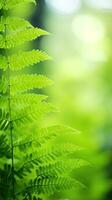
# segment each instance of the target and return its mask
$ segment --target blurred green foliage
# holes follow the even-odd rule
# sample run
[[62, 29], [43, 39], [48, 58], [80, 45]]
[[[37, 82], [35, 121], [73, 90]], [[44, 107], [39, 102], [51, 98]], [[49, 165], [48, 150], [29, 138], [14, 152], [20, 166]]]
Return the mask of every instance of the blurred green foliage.
[[[42, 43], [43, 48], [48, 50], [47, 51], [54, 59], [50, 64], [49, 62], [46, 68], [47, 73], [51, 76], [54, 81], [53, 87], [48, 91], [54, 104], [59, 108], [60, 112], [50, 116], [45, 121], [46, 124], [58, 123], [67, 124], [81, 131], [81, 136], [76, 140], [85, 147], [85, 151], [81, 157], [84, 157], [91, 162], [92, 166], [90, 169], [86, 168], [82, 170], [75, 172], [75, 175], [80, 176], [81, 180], [87, 185], [87, 190], [79, 189], [69, 192], [67, 191], [63, 194], [56, 195], [53, 199], [62, 199], [63, 195], [66, 197], [63, 199], [82, 200], [108, 200], [112, 199], [112, 124], [112, 80], [111, 76], [112, 72], [112, 59], [111, 55], [112, 49], [112, 14], [111, 10], [101, 8], [93, 7], [87, 4], [86, 1], [82, 1], [82, 5], [76, 12], [68, 13], [61, 12], [61, 7], [53, 7], [50, 0], [46, 2], [46, 11], [43, 19], [46, 27], [52, 34], [49, 39], [44, 39]], [[62, 11], [64, 10], [64, 5], [63, 7]]]

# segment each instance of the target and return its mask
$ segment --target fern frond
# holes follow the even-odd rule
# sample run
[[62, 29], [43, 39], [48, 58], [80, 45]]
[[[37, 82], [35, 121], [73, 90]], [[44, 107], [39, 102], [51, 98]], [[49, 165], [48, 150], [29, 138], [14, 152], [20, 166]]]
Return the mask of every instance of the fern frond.
[[[78, 131], [70, 127], [66, 126], [58, 125], [54, 125], [56, 126], [47, 127], [38, 129], [37, 131], [37, 128], [34, 132], [35, 127], [31, 127], [33, 128], [33, 135], [31, 136], [31, 129], [29, 134], [28, 135], [28, 130], [27, 133], [28, 136], [26, 138], [26, 136], [21, 138], [21, 140], [19, 137], [18, 141], [16, 141], [14, 146], [15, 146], [23, 150], [28, 149], [26, 148], [33, 145], [36, 146], [34, 145], [39, 145], [40, 147], [40, 145], [45, 143], [49, 141], [50, 140], [54, 141], [58, 136], [63, 135], [68, 138], [68, 137], [70, 134], [73, 140], [73, 136], [75, 136], [75, 134], [78, 134]], [[82, 148], [78, 146], [75, 145], [75, 147], [77, 150], [81, 150]], [[29, 135], [30, 133], [31, 138], [29, 141]], [[68, 143], [66, 143], [66, 147], [68, 147]], [[24, 130], [23, 135], [26, 135]]]
[[[61, 163], [63, 159], [65, 160], [68, 158], [65, 156], [69, 156], [72, 153], [76, 151], [80, 150], [80, 147], [74, 145], [68, 144], [61, 145], [61, 147], [59, 147], [59, 145], [54, 147], [54, 145], [52, 143], [48, 142], [45, 144], [40, 146], [37, 151], [33, 151], [31, 150], [36, 149], [32, 147], [28, 149], [26, 154], [23, 150], [22, 152], [23, 154], [22, 159], [21, 161], [21, 157], [18, 157], [20, 164], [18, 163], [19, 170], [18, 168], [17, 174], [25, 175], [34, 168], [35, 164], [36, 165], [39, 167], [45, 166], [49, 163], [51, 165], [52, 165], [57, 162]], [[28, 146], [30, 147], [30, 145]], [[32, 151], [32, 153], [30, 152]], [[22, 162], [22, 166], [21, 164]], [[78, 163], [78, 160], [77, 161]], [[66, 170], [66, 167], [65, 168]]]
[[61, 158], [57, 160], [56, 161], [44, 164], [43, 164], [37, 168], [36, 169], [37, 176], [42, 176], [42, 175], [50, 177], [59, 176], [63, 175], [63, 177], [66, 173], [70, 174], [74, 169], [79, 168], [86, 166], [87, 166], [91, 165], [86, 161], [81, 159], [63, 159], [65, 158], [61, 159]]
[[[49, 33], [39, 28], [30, 28], [22, 31], [18, 31], [12, 34], [10, 34], [5, 37], [2, 35], [0, 35], [0, 48], [4, 48], [8, 49], [16, 47], [25, 43], [26, 42], [27, 42], [31, 41], [39, 37], [44, 35], [48, 35]], [[5, 42], [6, 41], [8, 42]]]
[[7, 91], [8, 86], [8, 82], [5, 76], [3, 75], [1, 76], [0, 85], [0, 97], [3, 95], [5, 95]]
[[87, 161], [83, 159], [79, 158], [69, 158], [67, 159], [66, 159], [62, 161], [63, 167], [63, 169], [64, 167], [63, 172], [64, 170], [69, 173], [70, 172], [75, 169], [80, 169], [78, 168], [90, 166], [90, 163]]
[[30, 182], [27, 188], [26, 187], [26, 192], [30, 192], [36, 194], [36, 193], [41, 194], [41, 193], [44, 194], [52, 194], [56, 192], [58, 189], [58, 191], [61, 190], [65, 190], [70, 188], [74, 186], [75, 180], [69, 177], [65, 176], [59, 176], [61, 177], [56, 176], [53, 178], [52, 178], [45, 176], [40, 177], [42, 176], [38, 177], [31, 181]]
[[19, 75], [11, 78], [11, 94], [13, 94], [17, 92], [20, 92], [29, 90], [37, 88], [39, 89], [44, 88], [52, 84], [52, 81], [45, 76], [41, 75], [34, 74], [30, 75], [32, 74], [25, 74], [23, 75]]
[[[53, 112], [54, 110], [54, 106], [52, 104], [45, 102], [39, 102], [33, 105], [26, 105], [26, 106], [24, 105], [20, 107], [19, 106], [15, 108], [12, 109], [12, 117], [11, 122], [13, 122], [13, 127], [17, 128], [19, 124], [19, 127], [24, 126], [25, 126], [25, 124], [29, 123], [36, 120], [40, 120], [42, 117], [50, 112]], [[5, 109], [2, 109], [1, 112], [1, 120], [2, 118], [1, 126], [1, 130], [3, 126], [4, 127], [6, 131], [6, 127], [7, 129], [10, 123], [9, 119], [8, 118], [8, 114]]]
[[[25, 94], [17, 95], [10, 97], [11, 105], [13, 107], [12, 112], [12, 120], [14, 120], [18, 118], [20, 113], [22, 119], [22, 116], [24, 116], [24, 118], [28, 118], [29, 120], [29, 116], [31, 112], [32, 113], [34, 114], [30, 116], [33, 117], [37, 113], [38, 113], [37, 118], [38, 118], [42, 111], [41, 112], [42, 106], [46, 106], [44, 104], [44, 100], [48, 97], [44, 95], [39, 95], [35, 94], [31, 93], [33, 94]], [[1, 119], [5, 120], [6, 119], [7, 121], [8, 115], [8, 104], [9, 98], [6, 96], [2, 96], [4, 97], [0, 97], [0, 105]], [[39, 107], [39, 108], [37, 107], [38, 105]]]
[[30, 28], [32, 28], [33, 27], [30, 22], [22, 18], [12, 17], [7, 16], [9, 17], [7, 17], [1, 16], [0, 21], [0, 31], [3, 32], [5, 31], [5, 24], [7, 26], [7, 30], [10, 32], [11, 31], [16, 31], [16, 33], [19, 29], [19, 31], [23, 29]]
[[34, 195], [36, 195], [36, 197], [41, 194], [45, 194], [50, 195], [56, 192], [56, 191], [65, 190], [70, 188], [79, 184], [79, 182], [77, 180], [73, 179], [66, 175], [64, 177], [62, 176], [58, 177], [58, 176], [53, 177], [55, 178], [45, 177], [47, 176], [38, 177], [34, 178], [36, 179], [30, 180], [30, 181], [28, 185], [23, 189], [25, 190], [23, 190], [18, 193], [20, 196], [22, 193], [24, 197], [25, 195], [28, 199]]
[[[29, 136], [25, 137], [21, 137], [23, 138], [17, 140], [14, 145], [14, 146], [19, 148], [21, 150], [29, 148], [29, 146], [31, 147], [35, 146], [34, 147], [43, 145], [44, 144], [47, 142], [48, 143], [50, 139], [51, 144], [53, 142], [55, 143], [56, 138], [58, 137], [58, 133], [52, 134], [48, 132], [48, 133], [44, 135], [40, 132], [42, 131], [43, 133], [43, 129], [41, 130], [42, 129], [38, 130], [38, 133], [37, 130], [33, 131], [34, 132], [35, 132], [33, 136], [34, 137], [29, 140]], [[71, 144], [70, 146], [69, 142], [67, 142], [64, 146], [64, 143], [62, 147], [62, 143], [61, 146], [60, 146], [62, 150], [65, 153], [64, 147], [66, 149], [66, 153], [68, 148], [68, 152], [79, 151], [77, 150], [81, 150], [84, 148], [79, 147], [81, 146]], [[25, 132], [24, 130], [24, 135], [26, 135]], [[28, 133], [27, 131], [27, 135], [29, 135]], [[56, 144], [55, 144], [57, 148], [58, 148]], [[69, 136], [69, 133], [68, 134]], [[66, 138], [66, 135], [65, 136]]]
[[68, 134], [73, 135], [78, 135], [81, 133], [79, 131], [75, 129], [68, 126], [62, 125], [55, 125], [53, 126], [45, 127], [40, 130], [40, 135], [43, 135], [44, 138], [46, 135], [60, 135], [64, 134], [65, 135], [67, 134], [70, 135]]
[[[39, 94], [33, 93], [28, 93], [30, 94], [26, 93], [23, 93], [25, 94], [15, 95], [10, 97], [11, 105], [14, 107], [19, 107], [17, 106], [21, 105], [19, 106], [24, 105], [22, 106], [26, 105], [24, 106], [28, 105], [26, 106], [34, 104], [38, 103], [37, 104], [41, 102], [47, 98], [48, 98], [47, 96]], [[4, 95], [1, 95], [0, 98], [0, 107], [2, 110], [5, 106], [7, 110], [7, 108], [8, 96]]]
[[2, 131], [6, 131], [9, 126], [9, 120], [5, 119], [4, 118], [6, 117], [2, 118], [1, 117], [0, 124], [0, 130]]
[[6, 157], [7, 158], [11, 158], [11, 150], [9, 145], [5, 134], [1, 132], [0, 133], [0, 158]]
[[8, 56], [8, 58], [6, 61], [6, 57], [4, 56], [0, 56], [0, 69], [3, 69], [5, 71], [7, 69], [8, 65], [7, 66], [7, 61], [8, 60], [10, 66], [10, 70], [12, 70], [16, 71], [22, 69], [26, 67], [30, 67], [29, 66], [40, 62], [43, 61], [51, 59], [51, 57], [49, 56], [44, 52], [37, 50], [31, 50], [33, 51], [19, 52], [16, 54], [14, 54], [10, 56]]
[[23, 105], [30, 105], [30, 106], [34, 104], [37, 104], [43, 101], [44, 99], [45, 101], [48, 97], [48, 96], [40, 94], [32, 93], [28, 93], [30, 94], [26, 93], [26, 95], [24, 92], [24, 94], [12, 96], [11, 98], [12, 104], [20, 105], [18, 104]]
[[36, 120], [39, 120], [44, 116], [50, 112], [53, 112], [55, 110], [53, 105], [49, 103], [43, 102], [34, 106], [29, 106], [22, 109], [18, 109], [18, 111], [13, 113], [12, 119], [13, 123], [14, 126], [16, 127], [23, 125], [21, 126], [25, 126], [25, 124], [29, 123]]
[[20, 5], [18, 4], [27, 3], [34, 3], [35, 5], [36, 1], [34, 0], [7, 0], [5, 3], [4, 0], [0, 0], [0, 9], [6, 10], [14, 8], [14, 7]]

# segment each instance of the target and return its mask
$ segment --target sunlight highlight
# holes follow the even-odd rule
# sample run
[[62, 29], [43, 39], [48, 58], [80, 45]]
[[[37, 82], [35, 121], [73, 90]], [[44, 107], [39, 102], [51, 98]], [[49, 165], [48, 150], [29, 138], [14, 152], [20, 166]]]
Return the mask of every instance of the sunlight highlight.
[[76, 17], [75, 17], [74, 21], [73, 19], [72, 27], [74, 34], [75, 32], [76, 37], [78, 37], [81, 41], [91, 44], [98, 43], [96, 42], [101, 41], [104, 36], [104, 28], [102, 24], [98, 19], [93, 16], [85, 15], [80, 15]]
[[105, 9], [109, 9], [107, 10], [112, 9], [112, 0], [87, 0], [87, 3], [91, 6], [98, 8]]
[[55, 9], [53, 10], [61, 14], [71, 14], [79, 10], [81, 6], [81, 4], [80, 0], [46, 0], [46, 2], [50, 8]]

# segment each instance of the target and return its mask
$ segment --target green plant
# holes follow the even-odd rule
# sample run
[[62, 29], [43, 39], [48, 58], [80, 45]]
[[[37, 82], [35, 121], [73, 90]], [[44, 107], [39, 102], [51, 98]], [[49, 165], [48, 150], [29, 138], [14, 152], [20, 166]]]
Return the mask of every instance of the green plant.
[[47, 102], [47, 96], [38, 93], [33, 89], [40, 89], [49, 85], [53, 82], [43, 75], [23, 73], [22, 69], [30, 66], [41, 61], [51, 58], [46, 53], [38, 50], [26, 51], [18, 49], [19, 46], [25, 43], [33, 40], [43, 35], [48, 35], [48, 33], [39, 28], [35, 28], [27, 21], [23, 19], [10, 16], [8, 11], [19, 4], [32, 2], [35, 3], [35, 0], [0, 0], [0, 9], [3, 14], [0, 19], [0, 46], [1, 50], [0, 61], [1, 76], [0, 85], [0, 117], [1, 115], [0, 124], [0, 200], [25, 200], [36, 199], [43, 194], [51, 194], [57, 191], [57, 190], [69, 188], [80, 183], [70, 176], [73, 169], [87, 164], [86, 161], [79, 159], [74, 159], [72, 154], [76, 151], [82, 149], [78, 146], [74, 145], [75, 137], [78, 132], [71, 128], [57, 125], [50, 127], [45, 127], [41, 128], [39, 123], [43, 115], [54, 110], [53, 106]]

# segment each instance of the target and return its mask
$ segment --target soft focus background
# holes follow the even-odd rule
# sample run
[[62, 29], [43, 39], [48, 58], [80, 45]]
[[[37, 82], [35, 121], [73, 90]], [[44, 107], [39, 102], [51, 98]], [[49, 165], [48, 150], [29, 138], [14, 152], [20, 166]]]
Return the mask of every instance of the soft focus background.
[[[85, 167], [79, 170], [74, 171], [75, 176], [79, 178], [87, 187], [86, 189], [82, 188], [77, 188], [70, 191], [61, 192], [51, 197], [52, 200], [112, 200], [112, 0], [38, 0], [38, 5], [36, 9], [30, 6], [26, 9], [26, 7], [21, 9], [18, 8], [15, 12], [19, 15], [23, 13], [25, 17], [30, 16], [30, 21], [36, 26], [43, 28], [51, 33], [51, 35], [37, 41], [33, 43], [34, 48], [38, 47], [44, 50], [53, 57], [53, 60], [42, 64], [38, 64], [33, 71], [30, 69], [31, 72], [35, 72], [47, 74], [47, 76], [54, 80], [54, 85], [45, 92], [51, 97], [49, 98], [55, 105], [59, 111], [48, 116], [42, 123], [49, 125], [54, 124], [65, 124], [79, 130], [81, 133], [76, 140], [76, 142], [86, 149], [80, 153], [80, 156], [85, 158], [91, 163], [91, 167]], [[32, 12], [34, 13], [32, 17]]]

